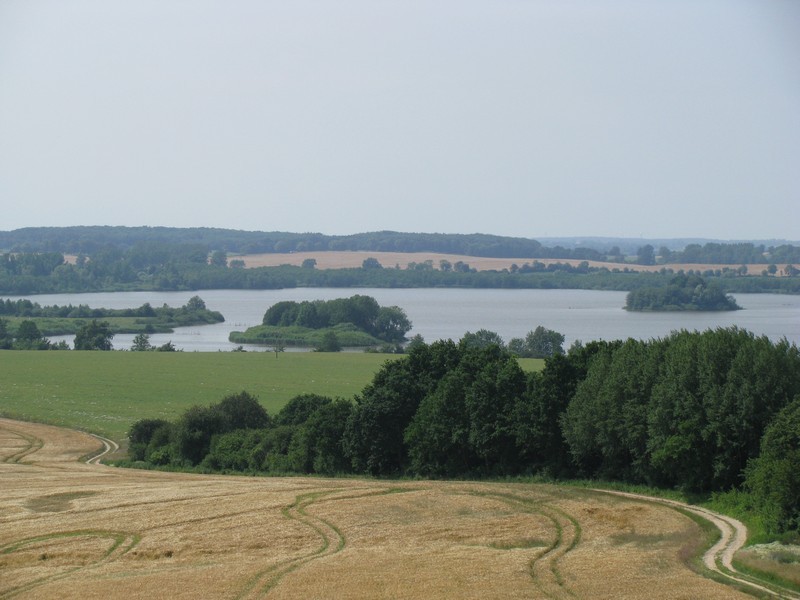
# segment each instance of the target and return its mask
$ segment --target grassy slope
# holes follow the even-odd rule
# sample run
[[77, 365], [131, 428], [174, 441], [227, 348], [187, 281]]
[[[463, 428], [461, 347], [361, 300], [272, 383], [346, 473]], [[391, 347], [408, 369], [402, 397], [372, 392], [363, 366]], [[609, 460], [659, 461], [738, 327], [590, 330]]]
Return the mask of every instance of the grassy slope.
[[332, 396], [351, 397], [365, 386], [388, 356], [373, 354], [282, 353], [278, 357], [273, 353], [142, 353], [120, 352], [28, 352], [3, 351], [0, 355], [0, 414], [93, 431], [121, 441], [132, 421], [142, 418], [175, 418], [190, 405], [215, 403], [227, 394], [246, 390], [257, 395], [269, 412], [274, 413], [294, 395], [307, 392]]
[[[71, 427], [98, 433], [122, 442], [131, 423], [141, 418], [158, 418], [173, 419], [194, 403], [205, 405], [218, 401], [226, 395], [244, 390], [256, 394], [269, 413], [274, 414], [291, 398], [302, 393], [315, 393], [332, 397], [351, 398], [368, 384], [383, 363], [393, 357], [389, 355], [360, 353], [281, 353], [278, 357], [273, 353], [181, 353], [0, 351], [0, 415]], [[530, 370], [541, 368], [544, 361], [522, 360], [523, 368]]]

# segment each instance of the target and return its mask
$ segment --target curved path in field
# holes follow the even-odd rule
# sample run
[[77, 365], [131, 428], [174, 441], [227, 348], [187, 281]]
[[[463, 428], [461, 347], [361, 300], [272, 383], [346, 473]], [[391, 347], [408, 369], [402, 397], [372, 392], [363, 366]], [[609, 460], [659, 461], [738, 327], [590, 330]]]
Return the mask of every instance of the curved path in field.
[[704, 508], [672, 500], [653, 497], [639, 494], [617, 491], [595, 489], [595, 491], [623, 497], [657, 503], [690, 512], [712, 523], [720, 532], [720, 539], [702, 556], [705, 567], [732, 582], [749, 587], [777, 598], [800, 599], [800, 594], [774, 584], [768, 584], [758, 579], [741, 573], [732, 564], [735, 553], [743, 547], [747, 539], [747, 528], [741, 521]]
[[103, 437], [96, 434], [89, 434], [101, 442], [102, 446], [99, 450], [98, 453], [86, 459], [86, 464], [100, 464], [100, 460], [107, 455], [117, 451], [119, 449], [119, 445], [114, 441], [108, 438]]

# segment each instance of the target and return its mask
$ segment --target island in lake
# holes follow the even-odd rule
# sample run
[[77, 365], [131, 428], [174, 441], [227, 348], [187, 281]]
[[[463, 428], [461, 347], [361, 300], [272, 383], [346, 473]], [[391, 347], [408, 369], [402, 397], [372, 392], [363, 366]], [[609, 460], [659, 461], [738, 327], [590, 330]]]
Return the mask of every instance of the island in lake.
[[626, 299], [626, 310], [637, 311], [729, 311], [741, 309], [732, 296], [725, 294], [723, 290], [716, 285], [708, 283], [705, 279], [698, 275], [687, 275], [682, 273], [672, 277], [667, 286], [645, 287], [629, 292]]
[[336, 351], [344, 347], [365, 347], [406, 342], [405, 335], [412, 327], [404, 311], [396, 306], [382, 307], [371, 296], [355, 295], [351, 297], [324, 301], [281, 301], [269, 308], [264, 315], [262, 325], [248, 328], [245, 332], [232, 332], [229, 337], [230, 341], [236, 343], [266, 344], [278, 347], [288, 346], [311, 347], [324, 351]]

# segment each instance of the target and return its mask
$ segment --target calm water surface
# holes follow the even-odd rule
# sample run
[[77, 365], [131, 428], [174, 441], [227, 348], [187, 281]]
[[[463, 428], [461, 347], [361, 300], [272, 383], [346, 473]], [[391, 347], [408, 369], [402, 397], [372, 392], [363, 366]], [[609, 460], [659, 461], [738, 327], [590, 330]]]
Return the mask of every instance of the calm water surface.
[[[154, 306], [183, 306], [193, 295], [200, 295], [209, 309], [220, 311], [225, 317], [226, 323], [177, 329], [173, 334], [153, 334], [150, 341], [156, 346], [171, 341], [180, 349], [187, 351], [229, 351], [237, 346], [228, 341], [228, 333], [260, 324], [266, 310], [275, 303], [284, 300], [324, 300], [361, 294], [373, 296], [381, 305], [397, 305], [404, 309], [414, 325], [410, 335], [420, 334], [428, 342], [440, 339], [458, 339], [466, 332], [483, 328], [498, 332], [506, 342], [513, 337], [521, 337], [539, 325], [561, 332], [566, 336], [565, 349], [576, 340], [648, 339], [665, 336], [675, 329], [700, 330], [735, 325], [776, 341], [784, 337], [800, 346], [800, 296], [768, 294], [734, 294], [736, 300], [745, 310], [720, 313], [636, 313], [623, 310], [626, 293], [582, 290], [411, 289], [319, 288], [298, 288], [279, 290], [205, 290], [197, 292], [137, 292], [41, 295], [27, 297], [42, 305], [86, 304], [93, 308], [135, 308], [147, 302]], [[116, 349], [130, 348], [134, 336], [119, 334], [112, 340]], [[70, 344], [75, 336], [55, 337], [51, 340], [64, 339]]]

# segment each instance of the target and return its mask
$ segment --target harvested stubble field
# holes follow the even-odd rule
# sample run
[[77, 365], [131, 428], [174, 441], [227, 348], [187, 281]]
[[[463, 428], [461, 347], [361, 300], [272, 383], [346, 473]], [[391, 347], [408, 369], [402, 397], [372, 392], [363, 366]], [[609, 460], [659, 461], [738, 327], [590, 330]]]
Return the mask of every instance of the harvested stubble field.
[[[284, 265], [301, 266], [305, 259], [315, 259], [317, 269], [360, 268], [366, 258], [374, 258], [385, 268], [399, 267], [404, 270], [410, 263], [423, 263], [427, 260], [431, 260], [434, 268], [439, 269], [441, 259], [454, 264], [460, 261], [479, 271], [511, 269], [512, 264], [519, 266], [537, 261], [546, 265], [560, 263], [576, 266], [583, 262], [579, 259], [517, 258], [495, 258], [427, 252], [381, 252], [359, 251], [313, 251], [309, 252], [250, 254], [230, 257], [243, 261], [246, 268], [273, 267]], [[585, 261], [592, 267], [649, 272], [654, 272], [662, 269], [706, 271], [729, 268], [737, 268], [741, 265], [717, 264], [701, 264], [679, 263], [647, 266], [630, 263], [614, 263], [594, 261]], [[747, 275], [760, 275], [767, 266], [763, 264], [747, 264]]]
[[419, 598], [745, 598], [750, 596], [694, 572], [683, 561], [707, 543], [706, 534], [692, 519], [664, 505], [583, 490], [545, 485], [344, 479], [231, 477], [137, 471], [85, 464], [78, 459], [98, 449], [98, 440], [85, 434], [43, 425], [0, 420], [0, 470], [3, 490], [0, 507], [0, 598]]

